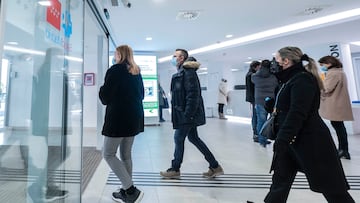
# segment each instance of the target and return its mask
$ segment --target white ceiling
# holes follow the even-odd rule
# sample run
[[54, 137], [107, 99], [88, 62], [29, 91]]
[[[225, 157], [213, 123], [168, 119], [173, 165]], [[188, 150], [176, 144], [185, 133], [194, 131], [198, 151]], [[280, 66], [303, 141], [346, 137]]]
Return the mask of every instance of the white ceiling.
[[[118, 7], [111, 6], [111, 0], [102, 0], [103, 6], [108, 9], [110, 16], [109, 22], [113, 37], [117, 44], [127, 44], [137, 51], [147, 51], [155, 53], [159, 58], [171, 55], [176, 48], [183, 48], [190, 50], [229, 40], [224, 35], [233, 34], [232, 39], [290, 24], [360, 7], [360, 0], [300, 0], [268, 0], [254, 0], [250, 1], [238, 0], [223, 0], [219, 1], [211, 0], [129, 0], [131, 8], [124, 7], [121, 0]], [[243, 66], [245, 61], [249, 61], [248, 57], [255, 59], [271, 58], [273, 53], [283, 46], [292, 45], [305, 49], [318, 44], [329, 43], [348, 43], [354, 41], [360, 41], [360, 15], [359, 17], [340, 22], [333, 23], [322, 27], [274, 38], [226, 49], [195, 55], [202, 63], [220, 63], [227, 67]], [[194, 20], [176, 20], [178, 11], [199, 11], [200, 15]], [[308, 8], [315, 8], [317, 7], [323, 8], [320, 12], [310, 15], [305, 15], [304, 11]], [[351, 46], [353, 52], [360, 52], [360, 47]], [[145, 37], [152, 37], [153, 41], [146, 41]]]

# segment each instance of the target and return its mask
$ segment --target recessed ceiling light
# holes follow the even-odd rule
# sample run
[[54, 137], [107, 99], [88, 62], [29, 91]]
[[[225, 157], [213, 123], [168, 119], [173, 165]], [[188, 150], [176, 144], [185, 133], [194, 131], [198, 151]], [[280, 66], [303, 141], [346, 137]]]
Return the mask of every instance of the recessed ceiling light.
[[12, 45], [18, 45], [18, 42], [12, 41], [8, 42], [7, 43], [7, 44]]
[[355, 45], [360, 46], [360, 41], [357, 41], [349, 43]]
[[233, 35], [231, 34], [229, 34], [224, 37], [229, 38], [233, 37]]
[[42, 6], [51, 6], [51, 1], [50, 1], [46, 0], [48, 1], [38, 1], [38, 5], [39, 4]]
[[152, 37], [146, 37], [147, 42], [148, 41], [151, 41], [152, 39]]
[[232, 72], [236, 72], [240, 70], [238, 69], [231, 69]]

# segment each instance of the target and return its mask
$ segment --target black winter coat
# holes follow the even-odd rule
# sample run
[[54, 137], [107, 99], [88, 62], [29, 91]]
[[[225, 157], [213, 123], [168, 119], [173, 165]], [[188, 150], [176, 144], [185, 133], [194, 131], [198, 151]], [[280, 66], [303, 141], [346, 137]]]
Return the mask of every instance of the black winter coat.
[[[300, 170], [304, 172], [308, 180], [310, 187], [313, 191], [335, 193], [348, 190], [349, 186], [344, 174], [341, 162], [337, 155], [337, 151], [329, 130], [327, 126], [319, 115], [318, 111], [320, 103], [320, 92], [318, 84], [315, 78], [302, 67], [300, 63], [281, 72], [278, 77], [281, 82], [285, 83], [294, 76], [296, 77], [288, 83], [279, 94], [277, 108], [279, 112], [277, 119], [279, 126], [276, 139], [280, 139], [288, 143], [290, 154], [300, 167]], [[300, 72], [307, 72], [304, 74], [296, 75]], [[275, 163], [279, 160], [275, 159]]]
[[254, 93], [255, 89], [254, 84], [251, 80], [252, 73], [253, 74], [255, 73], [250, 71], [249, 71], [246, 76], [245, 78], [246, 86], [246, 99], [245, 97], [246, 102], [249, 102], [253, 104], [255, 102]]
[[198, 62], [188, 61], [179, 67], [179, 71], [172, 76], [171, 87], [171, 94], [172, 118], [173, 128], [177, 129], [187, 125], [194, 126], [198, 126], [206, 124], [204, 107], [203, 100], [201, 95], [201, 91], [200, 84], [196, 71], [200, 65]]
[[102, 131], [103, 135], [111, 137], [127, 137], [134, 136], [140, 132], [144, 132], [144, 113], [143, 109], [144, 89], [143, 82], [141, 74], [135, 75], [130, 74], [127, 68], [128, 64], [116, 64], [107, 70], [105, 77], [105, 81], [99, 92], [99, 97], [101, 101], [106, 107], [105, 119]]

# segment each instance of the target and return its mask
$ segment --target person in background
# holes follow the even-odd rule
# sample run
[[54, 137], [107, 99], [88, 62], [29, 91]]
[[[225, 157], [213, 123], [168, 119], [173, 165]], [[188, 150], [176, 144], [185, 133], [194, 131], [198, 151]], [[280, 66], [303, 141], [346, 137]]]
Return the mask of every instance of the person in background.
[[172, 118], [173, 128], [175, 129], [174, 138], [175, 145], [174, 158], [171, 163], [171, 167], [165, 171], [161, 171], [160, 175], [165, 178], [180, 178], [180, 168], [183, 161], [184, 151], [184, 145], [186, 136], [190, 142], [202, 153], [209, 164], [209, 170], [201, 175], [205, 176], [203, 177], [212, 178], [225, 173], [212, 153], [203, 141], [198, 137], [197, 127], [206, 124], [203, 99], [202, 98], [200, 84], [198, 76], [196, 72], [201, 65], [192, 57], [188, 57], [188, 52], [183, 49], [176, 49], [172, 61], [172, 65], [176, 66], [177, 72], [172, 76], [171, 85], [171, 92]]
[[255, 101], [254, 94], [255, 89], [254, 84], [251, 80], [251, 76], [260, 68], [260, 62], [258, 61], [253, 61], [250, 65], [248, 72], [246, 75], [245, 79], [246, 83], [246, 102], [249, 102], [252, 110], [252, 114], [251, 121], [253, 133], [253, 140], [254, 142], [258, 142], [257, 122], [256, 112], [255, 107]]
[[164, 102], [167, 102], [167, 100], [165, 101], [166, 96], [165, 92], [161, 86], [159, 82], [158, 85], [158, 93], [159, 109], [159, 122], [165, 122], [165, 119], [163, 117], [163, 108], [165, 108], [169, 105]]
[[226, 119], [224, 115], [224, 106], [227, 105], [228, 96], [227, 81], [226, 79], [222, 78], [218, 88], [219, 89], [218, 96], [218, 111], [219, 119]]
[[320, 108], [319, 112], [322, 117], [329, 120], [334, 129], [335, 129], [338, 140], [338, 154], [340, 158], [351, 159], [348, 149], [348, 145], [347, 132], [343, 121], [350, 121], [354, 120], [352, 112], [351, 104], [347, 86], [347, 79], [342, 67], [342, 63], [336, 58], [332, 56], [324, 56], [318, 60], [319, 64], [321, 65], [323, 70], [327, 70], [325, 78], [323, 82], [324, 84], [324, 89], [321, 93]]
[[[115, 59], [116, 63], [107, 70], [104, 83], [101, 87], [99, 93], [99, 97], [101, 101], [106, 107], [105, 119], [102, 131], [104, 136], [103, 155], [104, 159], [121, 182], [122, 188], [117, 192], [112, 193], [113, 200], [120, 202], [140, 202], [144, 193], [135, 187], [132, 178], [132, 164], [131, 151], [135, 136], [139, 133], [144, 131], [144, 113], [143, 109], [144, 87], [140, 69], [134, 61], [132, 48], [126, 45], [123, 45], [116, 48], [115, 55]], [[118, 148], [120, 151], [120, 160], [116, 155]]]
[[[271, 62], [268, 60], [263, 60], [258, 71], [251, 76], [251, 80], [254, 84], [255, 90], [255, 108], [257, 120], [257, 132], [260, 132], [260, 130], [267, 119], [268, 115], [269, 114], [265, 108], [265, 98], [269, 97], [274, 98], [275, 96], [275, 90], [278, 85], [278, 81], [274, 74], [270, 73], [270, 68]], [[267, 144], [270, 144], [270, 141], [267, 140], [267, 138], [260, 134], [258, 134], [258, 140], [261, 146], [266, 147]]]
[[276, 122], [278, 123], [277, 136], [273, 146], [274, 155], [271, 167], [271, 172], [273, 169], [272, 183], [269, 191], [264, 200], [265, 203], [286, 203], [293, 182], [298, 171], [303, 172], [307, 179], [311, 190], [317, 192], [322, 193], [327, 201], [333, 203], [353, 203], [355, 202], [348, 192], [349, 186], [344, 173], [342, 165], [337, 153], [336, 147], [331, 136], [329, 129], [320, 116], [318, 111], [320, 103], [320, 90], [323, 89], [323, 84], [319, 76], [315, 61], [302, 52], [298, 47], [283, 47], [276, 54], [276, 60], [280, 70], [276, 75], [282, 85], [278, 93], [277, 112]]

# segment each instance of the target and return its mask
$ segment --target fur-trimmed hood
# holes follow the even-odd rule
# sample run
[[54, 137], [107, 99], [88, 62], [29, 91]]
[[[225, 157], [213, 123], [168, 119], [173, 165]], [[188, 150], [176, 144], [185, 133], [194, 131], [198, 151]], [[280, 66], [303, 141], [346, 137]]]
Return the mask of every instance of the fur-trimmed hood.
[[200, 65], [200, 63], [195, 61], [185, 61], [182, 66], [183, 66], [184, 69], [195, 69], [195, 70], [199, 69]]

